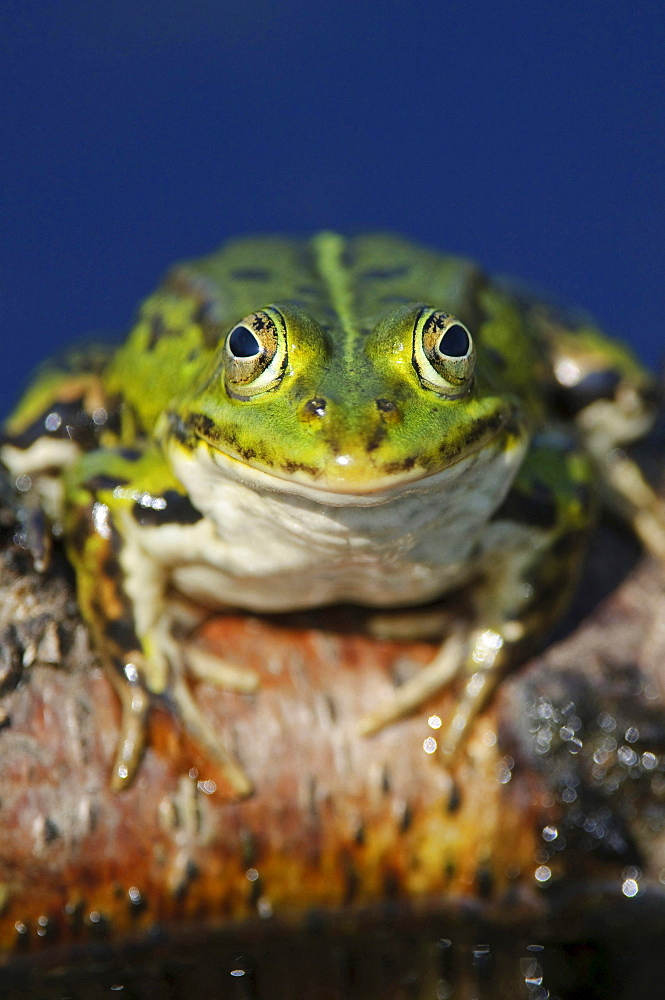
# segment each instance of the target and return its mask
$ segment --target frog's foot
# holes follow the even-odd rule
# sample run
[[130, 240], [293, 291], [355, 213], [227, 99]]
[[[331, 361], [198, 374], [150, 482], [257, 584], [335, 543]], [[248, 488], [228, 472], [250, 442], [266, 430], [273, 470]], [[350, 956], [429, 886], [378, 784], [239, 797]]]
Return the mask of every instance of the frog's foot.
[[153, 666], [152, 678], [148, 675], [150, 690], [163, 695], [193, 741], [204, 750], [221, 769], [224, 779], [237, 797], [245, 797], [253, 791], [251, 783], [240, 767], [223, 745], [219, 732], [207, 720], [197, 705], [185, 678], [187, 670], [200, 679], [209, 681], [224, 689], [246, 693], [255, 691], [258, 685], [258, 677], [252, 672], [232, 665], [189, 642], [181, 643], [173, 636], [173, 618], [166, 611], [143, 645], [152, 649], [151, 659]]
[[417, 709], [430, 698], [445, 688], [456, 676], [463, 666], [466, 638], [462, 632], [454, 632], [443, 644], [431, 662], [397, 689], [392, 697], [377, 709], [364, 716], [360, 722], [360, 732], [364, 735], [371, 735], [393, 722], [404, 717]]
[[646, 550], [665, 567], [665, 500], [657, 494], [645, 479], [639, 467], [620, 450], [616, 448], [607, 460], [604, 466], [605, 477], [611, 491], [610, 503], [629, 523]]
[[251, 794], [253, 787], [247, 775], [222, 744], [219, 734], [202, 714], [192, 695], [184, 678], [177, 674], [173, 679], [168, 692], [169, 700], [173, 703], [186, 730], [199, 747], [203, 748], [221, 769], [224, 779], [237, 797], [245, 797]]
[[483, 707], [498, 682], [505, 657], [505, 637], [493, 630], [487, 629], [467, 635], [460, 631], [454, 633], [446, 640], [430, 663], [397, 690], [393, 698], [361, 720], [360, 728], [362, 735], [370, 735], [416, 710], [432, 697], [439, 693], [461, 674], [467, 680], [452, 715], [440, 738], [440, 749], [449, 757], [453, 756], [463, 741], [471, 724]]
[[440, 751], [450, 759], [455, 755], [469, 730], [470, 725], [479, 714], [497, 685], [503, 672], [501, 668], [505, 664], [507, 645], [504, 636], [490, 628], [474, 635], [470, 650], [463, 667], [467, 679], [452, 716], [443, 730], [439, 739]]
[[459, 627], [458, 618], [445, 606], [438, 605], [433, 607], [404, 609], [382, 613], [372, 613], [366, 622], [369, 634], [378, 639], [397, 640], [406, 642], [430, 639], [440, 639], [441, 635], [449, 634]]
[[222, 658], [203, 649], [199, 646], [192, 642], [185, 642], [183, 646], [183, 655], [189, 671], [198, 679], [209, 682], [222, 689], [244, 694], [255, 693], [259, 686], [259, 676], [255, 671], [230, 663]]
[[115, 684], [121, 700], [121, 724], [116, 753], [111, 776], [111, 786], [114, 791], [119, 791], [128, 786], [134, 778], [144, 751], [147, 727], [147, 719], [151, 704], [151, 696], [139, 682], [137, 672], [133, 664], [127, 664], [125, 670], [127, 684]]
[[169, 706], [195, 744], [200, 747], [220, 769], [223, 778], [236, 797], [244, 797], [251, 793], [252, 785], [241, 768], [224, 746], [219, 733], [203, 715], [190, 691], [184, 674], [188, 668], [196, 677], [210, 681], [223, 688], [246, 693], [256, 690], [259, 678], [252, 672], [226, 663], [190, 643], [182, 644], [172, 636], [170, 615], [164, 614], [161, 621], [143, 638], [144, 653], [134, 652], [127, 655], [123, 668], [113, 670], [112, 678], [121, 700], [122, 714], [120, 735], [111, 780], [112, 788], [119, 790], [129, 785], [137, 773], [145, 746], [148, 715], [154, 700], [161, 697]]

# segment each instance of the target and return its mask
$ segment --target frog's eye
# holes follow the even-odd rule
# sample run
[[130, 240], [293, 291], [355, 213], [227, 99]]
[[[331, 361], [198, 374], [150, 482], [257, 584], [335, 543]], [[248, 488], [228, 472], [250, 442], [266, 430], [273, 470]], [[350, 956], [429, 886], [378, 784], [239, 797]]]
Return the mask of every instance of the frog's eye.
[[413, 364], [422, 384], [440, 395], [453, 399], [467, 394], [471, 389], [475, 359], [475, 352], [471, 336], [465, 325], [457, 318], [444, 312], [425, 308], [418, 316], [414, 330]]
[[249, 315], [239, 322], [228, 334], [224, 346], [224, 365], [227, 387], [233, 396], [247, 398], [275, 387], [283, 372], [286, 361], [286, 339], [284, 322], [277, 309], [269, 308]]

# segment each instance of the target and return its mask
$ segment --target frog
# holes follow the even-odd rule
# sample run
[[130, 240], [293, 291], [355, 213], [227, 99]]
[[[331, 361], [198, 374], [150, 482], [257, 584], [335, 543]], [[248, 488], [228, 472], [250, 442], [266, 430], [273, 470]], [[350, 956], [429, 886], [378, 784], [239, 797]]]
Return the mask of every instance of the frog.
[[253, 614], [281, 614], [343, 603], [374, 609], [423, 609], [466, 590], [472, 609], [467, 623], [442, 636], [431, 661], [360, 721], [364, 737], [424, 707], [438, 694], [451, 688], [454, 705], [438, 745], [444, 767], [462, 751], [474, 721], [505, 674], [553, 629], [569, 602], [600, 507], [606, 503], [631, 525], [647, 549], [665, 563], [664, 504], [623, 449], [651, 428], [659, 401], [654, 378], [622, 343], [603, 334], [591, 319], [487, 274], [474, 262], [381, 232], [347, 237], [326, 230], [311, 237], [262, 236], [232, 239], [211, 255], [174, 266], [143, 306], [122, 345], [79, 347], [39, 373], [3, 426], [0, 458], [16, 486], [22, 513], [20, 540], [43, 572], [54, 541], [63, 547], [74, 570], [80, 611], [119, 700], [122, 714], [110, 785], [119, 791], [132, 783], [143, 759], [152, 707], [161, 702], [176, 716], [186, 733], [219, 767], [233, 797], [249, 796], [255, 783], [196, 702], [192, 681], [202, 678], [245, 697], [261, 689], [255, 672], [199, 649], [192, 637], [201, 614], [234, 609]]

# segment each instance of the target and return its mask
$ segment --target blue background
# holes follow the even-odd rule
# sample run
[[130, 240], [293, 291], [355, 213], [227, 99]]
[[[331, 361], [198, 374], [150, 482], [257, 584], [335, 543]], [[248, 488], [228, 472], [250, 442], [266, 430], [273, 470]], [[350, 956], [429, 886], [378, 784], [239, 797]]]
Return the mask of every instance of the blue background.
[[4, 0], [0, 13], [0, 85], [2, 89], [0, 312], [2, 343], [0, 410], [6, 411], [38, 359], [87, 331], [124, 331], [137, 305], [172, 261], [207, 252], [232, 234], [264, 230], [306, 232], [321, 227], [394, 229], [431, 244], [474, 256], [492, 270], [514, 274], [589, 308], [609, 330], [623, 334], [652, 366], [663, 353], [665, 242], [665, 6], [662, 0], [641, 3], [579, 0], [519, 4], [480, 0], [453, 3], [398, 0], [181, 0]]

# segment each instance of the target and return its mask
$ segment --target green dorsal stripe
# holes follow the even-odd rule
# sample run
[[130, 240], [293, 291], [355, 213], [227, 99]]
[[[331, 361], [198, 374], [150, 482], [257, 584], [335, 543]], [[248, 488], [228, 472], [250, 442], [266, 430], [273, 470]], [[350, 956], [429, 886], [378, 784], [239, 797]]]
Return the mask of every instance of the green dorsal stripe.
[[358, 329], [354, 314], [354, 297], [350, 272], [343, 262], [345, 239], [337, 233], [323, 232], [313, 238], [318, 270], [328, 289], [331, 304], [337, 314], [345, 334], [344, 355], [347, 362], [351, 360], [355, 354]]

